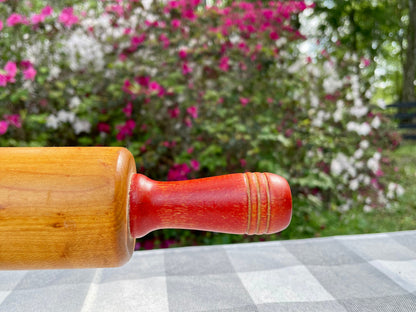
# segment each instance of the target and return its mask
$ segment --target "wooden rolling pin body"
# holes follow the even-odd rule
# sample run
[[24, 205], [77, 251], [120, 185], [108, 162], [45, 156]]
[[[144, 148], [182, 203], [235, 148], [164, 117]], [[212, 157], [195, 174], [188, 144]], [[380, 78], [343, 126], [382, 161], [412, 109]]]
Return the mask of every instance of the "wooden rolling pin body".
[[282, 230], [289, 224], [291, 216], [291, 193], [286, 180], [274, 174], [253, 173], [235, 174], [210, 178], [175, 182], [156, 182], [136, 173], [135, 161], [129, 151], [123, 148], [99, 147], [60, 147], [56, 148], [0, 148], [0, 269], [40, 269], [106, 267], [120, 266], [129, 260], [133, 252], [135, 239], [159, 228], [178, 228], [220, 231], [229, 233], [248, 234], [274, 233]]

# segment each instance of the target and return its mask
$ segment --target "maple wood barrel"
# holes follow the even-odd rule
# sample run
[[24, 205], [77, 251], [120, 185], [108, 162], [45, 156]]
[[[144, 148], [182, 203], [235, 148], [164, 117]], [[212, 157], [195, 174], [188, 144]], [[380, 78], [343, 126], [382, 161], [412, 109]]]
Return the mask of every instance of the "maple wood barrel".
[[233, 174], [209, 178], [172, 182], [157, 182], [137, 173], [133, 157], [127, 149], [115, 147], [60, 147], [56, 148], [0, 148], [0, 269], [44, 269], [67, 268], [108, 267], [120, 266], [129, 260], [133, 252], [136, 237], [141, 237], [153, 230], [163, 228], [177, 228], [205, 230], [241, 234], [261, 234], [281, 231], [289, 224], [291, 216], [291, 193], [286, 180], [277, 175], [266, 173], [255, 173]]

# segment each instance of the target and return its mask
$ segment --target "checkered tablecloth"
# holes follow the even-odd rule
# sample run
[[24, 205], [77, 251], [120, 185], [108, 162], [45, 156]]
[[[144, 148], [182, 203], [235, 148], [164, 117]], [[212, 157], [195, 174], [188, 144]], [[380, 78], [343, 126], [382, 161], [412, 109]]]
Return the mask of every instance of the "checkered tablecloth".
[[297, 311], [337, 312], [342, 311], [416, 311], [416, 231], [403, 232], [246, 244], [182, 248], [136, 252], [130, 262], [123, 267], [114, 269], [57, 270], [37, 271], [0, 271], [0, 311], [100, 311], [239, 311]]

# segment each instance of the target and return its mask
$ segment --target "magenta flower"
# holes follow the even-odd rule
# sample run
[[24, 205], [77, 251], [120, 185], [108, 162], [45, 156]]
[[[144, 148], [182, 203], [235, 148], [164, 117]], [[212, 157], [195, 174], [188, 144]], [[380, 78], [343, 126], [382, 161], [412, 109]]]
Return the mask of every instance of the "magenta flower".
[[160, 84], [155, 81], [153, 81], [149, 83], [149, 89], [152, 91], [159, 91], [161, 88]]
[[44, 22], [46, 16], [45, 16], [41, 14], [35, 14], [33, 15], [32, 15], [31, 19], [31, 23], [34, 25], [36, 25], [40, 23]]
[[135, 80], [138, 84], [144, 87], [148, 87], [150, 82], [150, 77], [148, 76], [139, 76], [141, 77], [136, 77]]
[[185, 62], [185, 63], [182, 64], [182, 74], [185, 75], [186, 75], [192, 72], [192, 68], [188, 65], [189, 64]]
[[187, 108], [187, 112], [191, 117], [195, 119], [198, 118], [198, 107], [194, 106], [190, 106], [192, 107]]
[[7, 26], [11, 27], [18, 24], [23, 24], [25, 21], [24, 17], [21, 15], [16, 13], [12, 13], [7, 20]]
[[190, 164], [191, 168], [195, 171], [198, 171], [200, 168], [200, 163], [196, 160], [192, 159], [190, 162]]
[[133, 36], [131, 39], [131, 44], [132, 48], [136, 49], [140, 44], [144, 42], [146, 38], [146, 33], [145, 35], [144, 33], [139, 36]]
[[168, 48], [170, 44], [170, 40], [169, 39], [165, 34], [161, 34], [159, 37], [159, 40], [163, 43], [163, 47], [164, 49]]
[[50, 6], [46, 6], [41, 10], [41, 14], [46, 17], [46, 16], [50, 16], [53, 12], [53, 8]]
[[222, 71], [227, 72], [229, 69], [229, 58], [225, 56], [221, 58], [220, 61], [219, 67]]
[[97, 128], [99, 132], [108, 133], [110, 133], [110, 129], [111, 129], [109, 124], [101, 122], [99, 124], [98, 122]]
[[68, 27], [70, 27], [74, 24], [78, 23], [79, 19], [76, 15], [73, 14], [73, 8], [71, 7], [65, 7], [61, 12], [59, 16], [59, 22], [63, 24]]
[[13, 126], [17, 128], [21, 128], [22, 124], [21, 125], [21, 120], [20, 115], [16, 114], [12, 114], [14, 115], [4, 115], [5, 120], [9, 123], [8, 124]]
[[181, 21], [178, 19], [173, 19], [171, 22], [171, 26], [175, 29], [179, 28], [181, 24]]
[[183, 49], [181, 49], [178, 53], [180, 58], [183, 59], [185, 59], [187, 56], [187, 52]]
[[30, 67], [23, 71], [24, 78], [28, 80], [32, 80], [33, 81], [35, 77], [37, 72], [34, 68], [35, 67], [30, 66]]
[[241, 167], [246, 167], [247, 163], [248, 162], [244, 159], [240, 159], [240, 163]]
[[135, 121], [130, 119], [131, 120], [127, 120], [124, 125], [119, 125], [115, 127], [119, 130], [119, 131], [116, 136], [117, 140], [121, 141], [125, 139], [126, 136], [132, 136], [133, 134], [133, 130], [135, 129], [136, 125]]
[[240, 100], [241, 105], [244, 107], [250, 102], [250, 99], [241, 97]]
[[128, 102], [125, 108], [123, 108], [123, 112], [125, 113], [126, 117], [131, 117], [133, 109], [133, 106], [131, 102]]
[[275, 40], [279, 39], [279, 37], [278, 33], [273, 31], [272, 33], [271, 31], [269, 35], [271, 40]]
[[8, 129], [9, 123], [6, 121], [2, 120], [1, 122], [0, 120], [0, 135], [2, 135], [6, 133]]
[[364, 58], [362, 58], [361, 61], [364, 67], [366, 67], [370, 66], [371, 62], [370, 59]]
[[168, 110], [168, 112], [170, 116], [170, 118], [177, 118], [179, 116], [180, 112], [180, 111], [179, 107], [175, 107], [175, 108]]
[[3, 23], [0, 19], [0, 32], [3, 28]]
[[6, 75], [0, 74], [0, 86], [5, 87], [7, 85], [8, 79]]
[[188, 179], [188, 175], [191, 171], [191, 170], [187, 164], [174, 164], [170, 169], [168, 173], [167, 180], [170, 181], [175, 181], [186, 180]]
[[17, 67], [15, 62], [14, 62], [8, 61], [10, 62], [7, 62], [4, 68], [6, 72], [8, 77], [10, 78], [14, 78], [16, 75], [17, 71]]

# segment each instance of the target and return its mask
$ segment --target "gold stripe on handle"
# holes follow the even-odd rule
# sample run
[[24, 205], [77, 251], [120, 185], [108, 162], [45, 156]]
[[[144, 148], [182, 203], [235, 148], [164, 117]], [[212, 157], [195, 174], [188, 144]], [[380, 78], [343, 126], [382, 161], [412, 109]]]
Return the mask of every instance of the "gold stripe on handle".
[[260, 186], [258, 178], [257, 173], [254, 173], [255, 180], [254, 178], [254, 180], [256, 185], [257, 193], [257, 223], [255, 235], [259, 233], [260, 224], [261, 220], [261, 199]]
[[247, 193], [248, 207], [248, 222], [247, 227], [246, 234], [249, 234], [251, 222], [252, 207], [251, 196], [251, 191], [249, 179], [247, 173], [244, 173], [243, 175], [246, 186]]
[[266, 228], [264, 233], [268, 233], [270, 227], [271, 209], [270, 191], [270, 182], [266, 174], [264, 173], [261, 174], [265, 177], [266, 182], [266, 186], [267, 202], [267, 219]]

